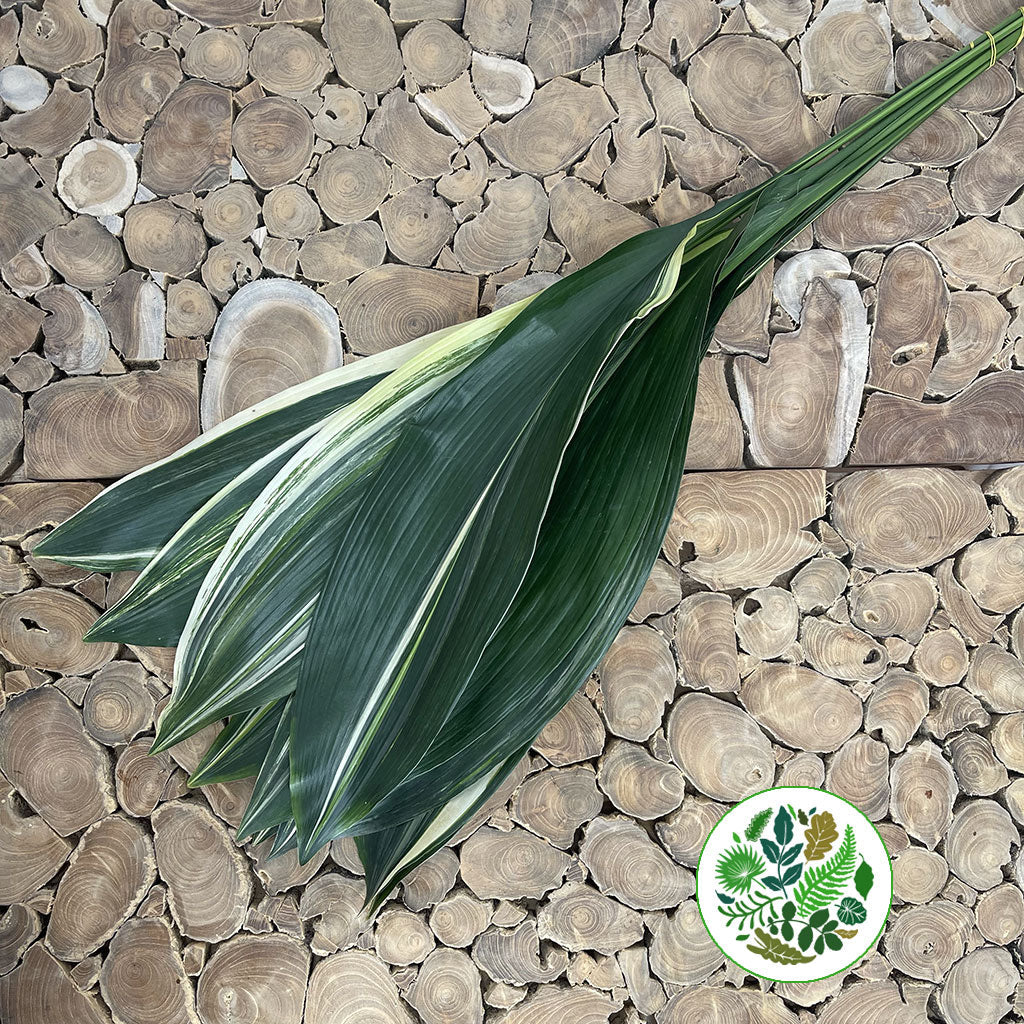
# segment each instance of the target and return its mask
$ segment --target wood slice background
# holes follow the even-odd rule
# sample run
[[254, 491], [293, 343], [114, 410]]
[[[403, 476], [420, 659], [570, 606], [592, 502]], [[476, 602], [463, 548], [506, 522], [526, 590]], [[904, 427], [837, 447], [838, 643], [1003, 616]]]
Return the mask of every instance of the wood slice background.
[[[1, 0], [0, 42], [0, 1019], [6, 1024], [97, 1022], [649, 1023], [995, 1024], [1024, 1018], [1024, 663], [1024, 468], [997, 468], [1024, 460], [1024, 57], [1004, 57], [788, 247], [724, 316], [702, 369], [686, 479], [651, 581], [598, 672], [544, 732], [480, 825], [417, 870], [369, 923], [358, 919], [363, 887], [351, 842], [302, 868], [231, 841], [247, 782], [187, 791], [183, 776], [197, 749], [146, 757], [155, 715], [170, 687], [170, 651], [81, 644], [80, 634], [126, 583], [31, 558], [34, 543], [115, 477], [166, 454], [240, 406], [313, 374], [514, 300], [591, 261], [623, 238], [690, 215], [778, 169], [1015, 8], [1012, 0], [561, 0]], [[695, 910], [692, 875], [704, 837], [733, 801], [771, 784], [827, 785], [877, 821], [895, 865], [894, 913], [877, 947], [850, 971], [817, 984], [761, 986], [717, 955]]]

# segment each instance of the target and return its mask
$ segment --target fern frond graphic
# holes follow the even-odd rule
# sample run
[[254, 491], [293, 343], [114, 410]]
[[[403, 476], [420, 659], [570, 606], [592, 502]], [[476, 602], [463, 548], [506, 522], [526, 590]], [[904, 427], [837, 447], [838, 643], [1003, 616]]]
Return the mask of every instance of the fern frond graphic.
[[800, 883], [794, 891], [794, 898], [801, 916], [825, 907], [839, 897], [853, 873], [856, 863], [856, 849], [853, 828], [847, 825], [843, 842], [836, 853], [830, 859], [820, 866], [807, 868]]

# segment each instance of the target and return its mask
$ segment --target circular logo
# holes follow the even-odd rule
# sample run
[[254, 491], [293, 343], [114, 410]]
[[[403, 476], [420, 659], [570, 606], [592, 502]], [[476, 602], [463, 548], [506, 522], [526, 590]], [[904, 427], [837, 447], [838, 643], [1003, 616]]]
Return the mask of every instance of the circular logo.
[[713, 828], [703, 848], [697, 870], [697, 900], [705, 926], [724, 955], [750, 973], [772, 981], [810, 982], [841, 972], [858, 962], [875, 943], [886, 921], [892, 897], [892, 875], [889, 855], [874, 825], [858, 808], [831, 793], [808, 787], [780, 787], [759, 793], [734, 806]]

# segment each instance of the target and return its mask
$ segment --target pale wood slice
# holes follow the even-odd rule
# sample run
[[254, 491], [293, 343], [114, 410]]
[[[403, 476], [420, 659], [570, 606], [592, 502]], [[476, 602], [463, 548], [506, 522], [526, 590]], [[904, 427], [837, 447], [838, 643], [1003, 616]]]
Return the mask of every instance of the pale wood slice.
[[391, 907], [384, 910], [376, 920], [375, 947], [378, 956], [386, 963], [393, 966], [404, 966], [421, 963], [435, 947], [434, 937], [423, 918], [400, 907]]
[[[973, 81], [955, 93], [950, 102], [956, 109], [973, 112], [988, 112], [1002, 109], [1013, 100], [1015, 92], [1011, 73], [1000, 63], [982, 73]], [[927, 34], [913, 38], [923, 40], [905, 43], [897, 49], [895, 63], [897, 83], [903, 87], [950, 56], [955, 51], [950, 45], [930, 40]], [[979, 26], [979, 33], [984, 30]]]
[[263, 214], [264, 222], [271, 234], [288, 239], [300, 239], [308, 237], [321, 227], [320, 209], [304, 187], [296, 184], [286, 184], [272, 190], [265, 198], [263, 204]]
[[857, 806], [870, 820], [877, 821], [886, 816], [889, 804], [889, 750], [886, 745], [861, 733], [852, 737], [837, 750], [832, 759], [826, 777], [827, 790]]
[[330, 49], [338, 75], [343, 83], [364, 92], [383, 93], [397, 83], [403, 71], [403, 65], [393, 25], [382, 8], [372, 0], [353, 0], [352, 4], [327, 4], [323, 32]]
[[597, 788], [595, 772], [590, 767], [574, 766], [558, 769], [548, 769], [529, 776], [514, 794], [509, 812], [512, 819], [559, 848], [565, 849], [571, 846], [579, 827], [599, 814], [603, 805], [603, 799]]
[[232, 149], [231, 93], [222, 87], [195, 80], [187, 80], [171, 94], [146, 133], [142, 156], [142, 183], [158, 195], [171, 195], [191, 190], [206, 191], [227, 183]]
[[524, 174], [492, 182], [485, 194], [485, 206], [480, 214], [464, 223], [456, 233], [453, 248], [455, 255], [463, 269], [470, 273], [483, 274], [496, 272], [534, 254], [547, 227], [548, 217], [548, 199], [542, 187], [535, 179]]
[[1020, 188], [1024, 183], [1019, 164], [1010, 154], [1018, 152], [1024, 138], [1024, 103], [1018, 101], [1007, 110], [991, 138], [957, 168], [952, 179], [953, 197], [961, 211], [967, 215], [991, 215], [997, 213]]
[[721, 348], [728, 352], [740, 352], [759, 357], [768, 356], [768, 321], [771, 304], [772, 283], [769, 268], [765, 267], [755, 278], [751, 285], [731, 302], [715, 328], [714, 339]]
[[149, 270], [179, 278], [186, 277], [196, 269], [206, 255], [207, 243], [201, 227], [190, 213], [164, 200], [160, 200], [130, 207], [125, 216], [124, 242], [128, 255], [132, 262]]
[[68, 153], [87, 131], [93, 114], [92, 100], [89, 91], [74, 91], [64, 79], [58, 79], [45, 102], [34, 110], [10, 116], [0, 124], [0, 138], [12, 147], [31, 150], [43, 157], [52, 158]]
[[857, 626], [874, 636], [881, 638], [899, 636], [911, 643], [919, 642], [926, 626], [936, 608], [938, 596], [934, 579], [928, 574], [921, 572], [882, 573], [850, 591], [851, 620]]
[[244, 40], [238, 34], [220, 29], [207, 29], [198, 33], [187, 45], [182, 58], [182, 68], [189, 76], [227, 87], [240, 87], [247, 79], [249, 56]]
[[427, 118], [464, 144], [474, 140], [492, 122], [492, 117], [472, 86], [469, 71], [464, 71], [458, 78], [441, 88], [417, 94], [414, 101]]
[[538, 912], [537, 927], [540, 938], [553, 940], [566, 949], [577, 951], [586, 949], [611, 954], [643, 938], [643, 920], [638, 912], [623, 906], [590, 886], [580, 882], [569, 882], [551, 894]]
[[704, 189], [729, 179], [735, 174], [741, 155], [740, 149], [725, 138], [709, 130], [694, 112], [690, 94], [685, 83], [660, 61], [647, 58], [642, 61], [644, 83], [651, 96], [656, 114], [656, 125], [661, 131], [671, 165], [681, 180], [693, 189]]
[[470, 66], [471, 48], [467, 42], [442, 21], [431, 18], [418, 22], [401, 40], [401, 51], [407, 73], [421, 86], [443, 86], [454, 80]]
[[[315, 854], [304, 864], [299, 863], [296, 851], [290, 851], [273, 858], [269, 857], [270, 843], [264, 842], [254, 849], [250, 846], [247, 851], [253, 860], [253, 867], [266, 893], [271, 896], [277, 896], [293, 888], [306, 885], [327, 859], [329, 850], [323, 848]], [[226, 817], [221, 807], [211, 801], [215, 811], [220, 817]], [[212, 787], [202, 787], [208, 798]], [[239, 817], [242, 808], [238, 807]]]
[[44, 354], [49, 361], [70, 375], [97, 374], [110, 354], [110, 335], [102, 316], [93, 304], [77, 289], [63, 284], [54, 284], [37, 294], [36, 300], [49, 314], [43, 324]]
[[[0, 896], [0, 900], [6, 906], [28, 900], [64, 866], [73, 847], [52, 829], [43, 818], [29, 813], [12, 787], [4, 780], [0, 780]], [[0, 728], [7, 714], [0, 718]]]
[[651, 976], [648, 952], [645, 946], [637, 945], [621, 951], [617, 955], [618, 964], [622, 971], [629, 995], [638, 1012], [650, 1015], [656, 1013], [664, 1006], [667, 999], [663, 986]]
[[945, 1019], [952, 1024], [995, 1024], [1004, 1019], [1010, 1007], [1010, 1000], [1017, 989], [1021, 976], [1007, 950], [988, 947], [970, 952], [962, 961], [953, 965], [938, 994], [937, 1004]]
[[120, 213], [133, 202], [138, 180], [138, 170], [134, 159], [122, 145], [106, 140], [87, 140], [76, 145], [63, 160], [57, 181], [57, 191], [64, 203], [77, 212], [94, 216], [108, 216]]
[[1019, 938], [1024, 929], [1024, 896], [1019, 887], [1011, 883], [1003, 883], [981, 895], [975, 908], [978, 929], [985, 939], [998, 945], [1007, 945]]
[[871, 470], [848, 475], [835, 486], [833, 502], [833, 523], [852, 549], [854, 564], [879, 569], [916, 569], [930, 565], [963, 547], [989, 524], [989, 512], [979, 487], [967, 477], [945, 469], [908, 468]]
[[535, 82], [532, 72], [526, 65], [506, 58], [483, 53], [473, 52], [471, 70], [472, 86], [490, 112], [498, 116], [511, 116], [527, 105], [534, 94]]
[[53, 366], [37, 353], [31, 352], [20, 357], [7, 373], [8, 381], [24, 394], [37, 390], [49, 382], [55, 372]]
[[175, 0], [170, 6], [202, 24], [224, 27], [251, 25], [276, 21], [293, 21], [301, 23], [321, 22], [323, 14], [323, 4], [317, 0], [285, 0], [273, 8], [267, 8], [258, 0]]
[[146, 126], [181, 81], [182, 77], [178, 56], [170, 47], [148, 48], [143, 41], [153, 32], [167, 36], [179, 20], [175, 14], [147, 0], [127, 0], [112, 11], [107, 28], [107, 45], [103, 76], [97, 84], [95, 95], [97, 111], [102, 124], [117, 138], [123, 141], [141, 141]]
[[696, 868], [706, 839], [711, 830], [728, 808], [698, 795], [685, 797], [681, 807], [666, 820], [655, 825], [657, 838], [677, 862], [691, 868]]
[[260, 188], [267, 189], [294, 180], [307, 166], [313, 151], [314, 133], [310, 116], [296, 101], [286, 97], [272, 96], [255, 100], [241, 109], [231, 129], [231, 141], [235, 154], [250, 179]]
[[941, 403], [919, 403], [893, 396], [878, 394], [869, 397], [850, 461], [854, 464], [932, 463], [967, 464], [989, 459], [996, 453], [1001, 460], [1018, 461], [1024, 449], [1019, 436], [1011, 427], [1024, 412], [1024, 375], [1019, 371], [1005, 370], [983, 376], [951, 400]]
[[949, 744], [949, 751], [955, 773], [963, 793], [974, 796], [991, 796], [1008, 785], [1009, 781], [1005, 766], [996, 756], [992, 743], [984, 737], [973, 733], [965, 733], [953, 738]]
[[74, 66], [87, 63], [102, 51], [102, 34], [98, 26], [83, 15], [77, 4], [62, 0], [44, 0], [41, 10], [26, 8], [22, 13], [22, 27], [19, 39], [20, 55], [26, 63], [42, 70], [57, 74]]
[[[32, 245], [18, 253], [0, 269], [3, 279], [18, 297], [24, 299], [36, 293], [51, 282], [52, 274], [37, 245]], [[10, 339], [6, 345], [11, 345]]]
[[[871, 1021], [880, 1024], [891, 1021], [905, 1022], [909, 1024], [927, 1024], [928, 1018], [924, 1007], [912, 1007], [905, 1002], [895, 981], [879, 980], [875, 981], [860, 981], [846, 987], [819, 1013], [818, 1020], [823, 1024], [857, 1024], [861, 1021]], [[908, 996], [911, 989], [908, 984]]]
[[416, 1010], [425, 1024], [482, 1024], [484, 1011], [480, 987], [480, 974], [468, 954], [459, 950], [439, 949], [431, 953], [424, 962], [407, 996], [408, 1001]]
[[[366, 147], [349, 148], [339, 147], [324, 155], [310, 183], [320, 205], [329, 218], [339, 224], [348, 224], [364, 220], [377, 211], [391, 187], [392, 176], [389, 168], [377, 153]], [[300, 208], [297, 212], [304, 223], [306, 219], [304, 197], [299, 196], [290, 200]], [[293, 231], [283, 237], [305, 237], [306, 231]], [[289, 211], [288, 221], [293, 220], [297, 214]], [[311, 222], [314, 217], [310, 212], [307, 216]]]
[[411, 910], [418, 912], [429, 908], [440, 902], [452, 890], [458, 876], [458, 859], [454, 851], [443, 847], [417, 867], [404, 878], [402, 884], [402, 901]]
[[994, 643], [979, 646], [973, 653], [965, 685], [969, 691], [978, 696], [987, 709], [1000, 713], [1024, 712], [1024, 664], [1017, 658]]
[[171, 1024], [199, 1024], [191, 982], [185, 973], [180, 954], [180, 944], [167, 922], [160, 918], [130, 920], [120, 928], [112, 941], [99, 978], [100, 990], [106, 1003], [111, 1007], [116, 1024], [143, 1024], [157, 1020]]
[[428, 183], [422, 183], [404, 190], [383, 204], [380, 209], [380, 219], [388, 249], [403, 263], [416, 266], [431, 266], [444, 246], [450, 242], [455, 231], [455, 220], [448, 205], [434, 193]]
[[969, 591], [957, 580], [954, 570], [954, 560], [950, 558], [940, 564], [936, 570], [936, 577], [943, 606], [949, 613], [954, 624], [965, 638], [973, 645], [981, 644], [991, 639], [995, 630], [1002, 621], [1002, 615], [989, 615], [983, 611]]
[[171, 912], [182, 935], [202, 941], [222, 941], [239, 930], [251, 895], [251, 882], [244, 856], [235, 850], [225, 829], [212, 814], [199, 804], [175, 801], [160, 806], [152, 815], [157, 861], [161, 877], [168, 884]]
[[952, 822], [952, 805], [957, 792], [957, 783], [951, 767], [942, 755], [941, 750], [928, 740], [922, 740], [908, 748], [895, 759], [890, 776], [891, 795], [890, 800], [892, 820], [905, 827], [908, 833], [929, 848], [933, 850]]
[[555, 983], [539, 987], [511, 1010], [503, 1019], [503, 1024], [608, 1024], [611, 1016], [621, 1008], [622, 1002], [586, 986], [570, 988]]
[[[796, 70], [775, 43], [747, 35], [725, 35], [713, 41], [695, 56], [689, 69], [688, 82], [694, 102], [714, 129], [746, 145], [759, 159], [777, 169], [787, 166], [822, 140], [825, 134], [803, 102]], [[772, 88], [767, 94], [764, 87], [765, 80], [771, 80]]]
[[866, 310], [854, 281], [817, 281], [811, 285], [804, 306], [801, 328], [788, 335], [775, 335], [767, 363], [742, 355], [733, 362], [739, 405], [747, 429], [751, 457], [759, 466], [831, 466], [841, 464], [849, 450], [857, 420], [868, 360], [868, 331]]
[[[79, 713], [56, 688], [39, 687], [10, 700], [0, 722], [0, 771], [16, 782], [18, 790], [28, 803], [59, 835], [69, 835], [84, 828], [113, 811], [115, 807], [110, 762], [105, 752], [84, 730]], [[4, 610], [30, 594], [42, 594], [42, 589], [6, 599]], [[52, 757], [40, 758], [37, 752], [42, 749], [50, 750]], [[74, 595], [57, 592], [69, 599]], [[23, 614], [32, 615], [31, 609], [26, 609]]]
[[[851, 253], [870, 247], [899, 245], [905, 242], [931, 239], [956, 221], [956, 211], [945, 183], [933, 177], [915, 176], [876, 189], [851, 191], [835, 202], [815, 223], [815, 235], [821, 245]], [[942, 259], [933, 241], [928, 245]]]
[[735, 692], [740, 688], [732, 603], [727, 595], [710, 592], [701, 592], [687, 597], [681, 602], [676, 616], [675, 640], [679, 663], [679, 680], [686, 685], [715, 692]]
[[615, 156], [603, 177], [604, 188], [609, 197], [618, 202], [633, 203], [652, 199], [660, 192], [664, 182], [666, 161], [663, 139], [659, 127], [651, 127], [656, 115], [642, 83], [636, 53], [624, 52], [607, 56], [604, 61], [604, 87], [620, 116], [610, 130]]
[[35, 110], [44, 103], [49, 94], [49, 85], [45, 76], [35, 68], [14, 64], [0, 68], [0, 99], [11, 111], [20, 112]]
[[461, 874], [468, 887], [479, 898], [539, 898], [560, 884], [569, 864], [569, 857], [523, 829], [515, 828], [506, 834], [486, 826], [477, 830], [463, 845], [460, 851]]
[[630, 623], [639, 623], [651, 618], [665, 615], [680, 602], [680, 576], [678, 570], [659, 559], [655, 564], [642, 592], [628, 618]]
[[367, 355], [382, 351], [438, 329], [468, 320], [477, 315], [477, 283], [475, 278], [428, 269], [390, 264], [367, 271], [359, 276], [343, 295], [338, 310], [347, 340], [356, 354]]
[[860, 92], [891, 93], [895, 86], [890, 21], [885, 8], [872, 5], [863, 0], [830, 0], [801, 39], [801, 74], [804, 93], [810, 95], [842, 95]]
[[241, 241], [247, 238], [256, 230], [261, 205], [252, 187], [242, 182], [233, 182], [216, 189], [204, 198], [202, 204], [202, 223], [207, 234], [220, 241]]
[[531, 0], [466, 0], [463, 32], [475, 49], [489, 51], [513, 57], [522, 56], [527, 41], [531, 15]]
[[27, 950], [20, 967], [0, 979], [0, 1015], [3, 1019], [22, 1024], [50, 1024], [57, 1021], [73, 1021], [77, 1024], [110, 1024], [110, 1015], [96, 996], [80, 992], [65, 970], [39, 942]]
[[[579, 856], [602, 892], [637, 910], [654, 910], [678, 907], [681, 902], [694, 894], [695, 885], [692, 873], [674, 862], [635, 821], [621, 817], [599, 817], [586, 826]], [[603, 952], [611, 952], [598, 946], [585, 946]]]
[[862, 715], [861, 703], [850, 690], [836, 682], [809, 669], [781, 663], [764, 663], [745, 679], [740, 690], [740, 700], [755, 720], [783, 742], [795, 747], [820, 752], [834, 751], [854, 734], [861, 725]]
[[555, 173], [583, 155], [600, 133], [615, 118], [615, 112], [603, 90], [577, 84], [567, 79], [557, 78], [538, 90], [529, 104], [508, 122], [495, 122], [483, 132], [483, 139], [501, 163], [512, 169], [540, 177]]
[[20, 542], [29, 535], [62, 522], [78, 511], [102, 489], [98, 483], [71, 483], [55, 484], [33, 483], [18, 483], [0, 487], [0, 538], [10, 542]]
[[1024, 274], [1024, 241], [1018, 232], [1002, 224], [997, 224], [980, 217], [974, 217], [931, 239], [927, 244], [939, 260], [951, 285], [962, 287], [974, 285], [983, 290], [999, 294], [1020, 283]]
[[931, 631], [925, 635], [915, 650], [913, 658], [913, 669], [934, 686], [951, 686], [961, 682], [968, 669], [968, 656], [965, 644], [959, 633], [953, 629]]
[[[165, 355], [165, 327], [167, 320], [167, 305], [164, 294], [156, 283], [137, 271], [131, 270], [119, 276], [108, 293], [100, 299], [99, 310], [115, 348], [126, 359], [134, 361], [157, 361]], [[193, 282], [179, 282], [179, 287], [199, 289]]]
[[730, 469], [742, 467], [744, 442], [742, 422], [726, 380], [726, 359], [715, 356], [707, 356], [700, 363], [692, 429], [686, 455], [686, 470], [705, 469]]
[[811, 13], [810, 0], [753, 0], [745, 6], [745, 11], [750, 24], [758, 34], [780, 43], [785, 42], [801, 33]]
[[653, 973], [665, 983], [682, 986], [697, 985], [704, 981], [725, 962], [724, 956], [711, 938], [703, 923], [695, 900], [685, 900], [673, 914], [648, 919], [648, 925], [654, 933], [650, 948], [650, 962]]
[[175, 764], [167, 752], [154, 755], [149, 754], [152, 738], [144, 737], [128, 744], [118, 757], [115, 768], [115, 783], [118, 804], [129, 814], [138, 817], [147, 817], [161, 800], [175, 770]]
[[61, 205], [49, 190], [37, 187], [40, 178], [21, 154], [12, 154], [0, 160], [0, 218], [6, 227], [0, 240], [0, 264], [5, 263], [23, 249], [39, 240], [47, 231], [68, 219]]
[[872, 681], [880, 677], [888, 668], [889, 658], [885, 646], [849, 624], [837, 623], [822, 617], [809, 616], [804, 618], [801, 625], [800, 640], [805, 660], [818, 671], [828, 676], [845, 680], [863, 680]]
[[305, 285], [283, 279], [272, 279], [245, 284], [228, 302], [221, 313], [211, 339], [202, 400], [202, 421], [207, 429], [231, 415], [279, 391], [342, 364], [342, 343], [336, 315], [327, 302]]
[[589, 264], [619, 243], [653, 226], [652, 222], [621, 205], [601, 196], [591, 188], [578, 179], [570, 177], [559, 181], [549, 193], [551, 229], [568, 251], [573, 260], [580, 266]]
[[993, 726], [990, 736], [995, 753], [1003, 764], [1015, 773], [1024, 773], [1024, 714], [1016, 713], [1000, 717]]
[[217, 307], [208, 291], [195, 281], [186, 280], [170, 284], [167, 292], [166, 321], [167, 332], [172, 335], [183, 336], [205, 336], [212, 330], [217, 317]]
[[692, 542], [697, 558], [682, 565], [685, 573], [714, 590], [769, 585], [779, 574], [794, 567], [818, 551], [818, 540], [802, 527], [824, 514], [824, 473], [814, 470], [784, 470], [741, 473], [700, 473], [684, 477], [663, 549], [670, 562], [679, 563], [679, 549], [684, 542]]
[[13, 295], [4, 288], [0, 287], [0, 312], [5, 328], [0, 345], [0, 365], [6, 371], [14, 360], [24, 354], [35, 345], [45, 313], [33, 305]]
[[774, 274], [772, 285], [775, 299], [795, 323], [800, 323], [805, 298], [812, 283], [818, 278], [833, 279], [849, 278], [851, 271], [850, 261], [845, 255], [828, 249], [813, 248], [796, 254], [784, 262]]
[[612, 733], [627, 739], [642, 741], [650, 737], [660, 724], [665, 706], [671, 699], [675, 689], [676, 667], [668, 642], [661, 633], [646, 626], [624, 627], [619, 633], [597, 670], [601, 685], [605, 718]]
[[481, 969], [496, 982], [507, 984], [547, 983], [561, 976], [568, 966], [569, 955], [557, 946], [548, 948], [542, 956], [536, 921], [531, 916], [511, 930], [497, 927], [489, 927], [474, 944], [473, 957]]
[[923, 397], [945, 317], [949, 295], [936, 260], [920, 246], [910, 244], [897, 249], [886, 258], [878, 284], [877, 312], [871, 338], [869, 384], [879, 389], [919, 400]]
[[974, 380], [978, 373], [990, 366], [1004, 340], [1010, 321], [1009, 314], [994, 296], [984, 292], [954, 292], [951, 297], [945, 325], [945, 350], [938, 357], [928, 376], [927, 391], [929, 395], [950, 396], [960, 391]]
[[82, 960], [108, 940], [137, 906], [156, 878], [156, 863], [151, 839], [139, 824], [117, 814], [98, 822], [85, 831], [58, 886], [47, 931], [46, 942], [51, 951], [61, 959], [73, 961]]
[[583, 0], [533, 0], [528, 39], [525, 50], [526, 62], [540, 82], [581, 70], [591, 64], [605, 53], [619, 34], [621, 23], [621, 5], [615, 0], [598, 0], [588, 3]]
[[886, 744], [895, 752], [901, 752], [916, 733], [928, 711], [929, 699], [927, 684], [918, 676], [902, 669], [890, 669], [875, 686], [867, 701], [864, 719], [864, 728], [869, 734], [878, 731]]
[[38, 479], [82, 479], [120, 476], [171, 453], [198, 434], [198, 384], [195, 364], [167, 362], [154, 371], [141, 371], [108, 378], [87, 378], [54, 382], [32, 396], [26, 416], [26, 467], [29, 475]]
[[[829, 609], [844, 591], [849, 580], [849, 572], [844, 564], [836, 558], [824, 556], [813, 559], [802, 567], [791, 580], [790, 588], [801, 611], [806, 612], [820, 612]], [[892, 631], [886, 630], [875, 635], [887, 636]], [[931, 589], [934, 595], [934, 584]]]
[[618, 810], [633, 817], [648, 820], [665, 817], [677, 808], [683, 800], [685, 789], [684, 777], [675, 766], [655, 759], [640, 745], [617, 739], [610, 743], [599, 764], [597, 780], [601, 790]]
[[676, 993], [658, 1015], [658, 1024], [688, 1024], [692, 1020], [711, 1020], [735, 1021], [740, 1024], [797, 1024], [797, 1017], [785, 1005], [777, 995], [746, 989], [701, 987]]
[[1024, 604], [1024, 536], [1010, 536], [983, 539], [970, 546], [960, 556], [958, 568], [960, 580], [978, 603], [986, 610], [1003, 614], [1013, 611]]
[[147, 687], [148, 675], [139, 663], [123, 661], [107, 664], [94, 676], [85, 693], [83, 708], [83, 716], [86, 727], [95, 740], [110, 746], [126, 744], [152, 724], [155, 705], [153, 694]]
[[791, 785], [808, 786], [812, 788], [820, 788], [825, 778], [825, 768], [823, 760], [817, 755], [809, 752], [800, 752], [780, 765], [776, 782], [776, 786]]
[[369, 120], [363, 135], [364, 141], [415, 179], [436, 178], [452, 170], [452, 161], [457, 149], [455, 141], [449, 136], [437, 132], [426, 123], [418, 106], [403, 90], [395, 89], [387, 94]]
[[469, 946], [490, 924], [493, 914], [493, 907], [491, 903], [478, 900], [467, 891], [460, 888], [443, 899], [431, 910], [429, 921], [431, 929], [443, 946], [460, 948]]
[[322, 87], [320, 92], [324, 99], [323, 105], [313, 118], [313, 127], [316, 135], [336, 145], [351, 145], [357, 143], [365, 127], [367, 119], [366, 105], [360, 93], [354, 89], [329, 84]]
[[774, 760], [769, 741], [747, 713], [731, 704], [705, 694], [689, 693], [677, 700], [669, 715], [667, 733], [673, 759], [697, 789], [716, 800], [737, 801], [771, 784], [774, 774]]
[[991, 717], [978, 699], [962, 687], [951, 687], [939, 691], [936, 695], [936, 708], [927, 715], [924, 723], [926, 731], [937, 739], [943, 740], [952, 733], [973, 726], [985, 727], [991, 723]]
[[364, 882], [336, 873], [327, 873], [319, 876], [306, 886], [300, 896], [299, 915], [302, 921], [313, 921], [312, 951], [320, 955], [326, 955], [356, 944], [368, 924], [359, 912], [366, 892]]
[[577, 693], [545, 727], [534, 742], [533, 748], [554, 765], [560, 766], [594, 758], [601, 753], [605, 740], [605, 731], [600, 717], [591, 702], [581, 693]]
[[18, 964], [22, 955], [39, 935], [41, 926], [38, 913], [32, 908], [24, 904], [15, 904], [8, 907], [0, 921], [0, 975], [9, 974]]
[[254, 248], [250, 243], [234, 242], [224, 242], [211, 247], [201, 269], [201, 277], [204, 284], [218, 301], [224, 302], [240, 287], [259, 277], [262, 271], [262, 264], [255, 254]]
[[674, 67], [686, 60], [717, 32], [721, 24], [722, 13], [710, 0], [696, 0], [692, 3], [685, 0], [667, 0], [654, 9], [650, 27], [639, 39], [640, 48], [655, 54], [667, 64]]
[[413, 1019], [400, 999], [398, 988], [385, 966], [370, 953], [354, 950], [333, 955], [320, 962], [312, 972], [307, 993], [305, 1018], [306, 1024], [355, 1024], [411, 1024]]
[[937, 853], [917, 847], [912, 847], [894, 856], [892, 864], [894, 896], [903, 903], [922, 904], [930, 902], [945, 886], [948, 878], [949, 870], [945, 859]]
[[1009, 863], [1011, 856], [1010, 847], [1020, 842], [1019, 834], [1006, 810], [993, 800], [975, 799], [962, 804], [956, 812], [946, 836], [944, 847], [946, 858], [952, 871], [972, 888], [979, 890], [991, 889], [1003, 881], [1003, 866]]
[[939, 983], [944, 978], [952, 965], [963, 956], [973, 922], [973, 915], [969, 909], [945, 899], [938, 899], [922, 906], [912, 907], [891, 918], [883, 939], [883, 945], [886, 957], [895, 968], [912, 977]]
[[332, 65], [327, 49], [319, 43], [313, 35], [294, 26], [281, 24], [259, 31], [249, 54], [249, 70], [251, 75], [266, 91], [298, 99], [318, 90]]

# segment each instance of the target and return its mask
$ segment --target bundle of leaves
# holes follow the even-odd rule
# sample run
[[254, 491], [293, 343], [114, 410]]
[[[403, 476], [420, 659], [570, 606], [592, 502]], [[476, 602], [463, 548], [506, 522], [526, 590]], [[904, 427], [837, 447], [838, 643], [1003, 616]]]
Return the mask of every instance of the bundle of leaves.
[[682, 473], [700, 360], [720, 314], [777, 252], [942, 103], [1020, 40], [1020, 13], [768, 181], [682, 223], [640, 234], [535, 297], [308, 381], [227, 420], [173, 455], [118, 482], [43, 540], [35, 554], [91, 569], [140, 571], [132, 589], [87, 633], [90, 639], [177, 646], [173, 691], [152, 750], [163, 750], [216, 721], [228, 721], [190, 780], [193, 785], [256, 775], [255, 790], [238, 831], [240, 837], [273, 838], [275, 852], [297, 848], [301, 861], [338, 836], [357, 836], [371, 903], [455, 833], [497, 789], [543, 727], [595, 668], [641, 591], [667, 527]]

